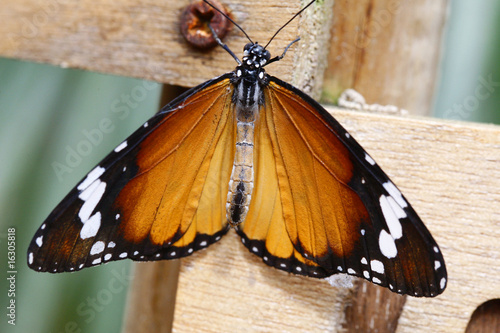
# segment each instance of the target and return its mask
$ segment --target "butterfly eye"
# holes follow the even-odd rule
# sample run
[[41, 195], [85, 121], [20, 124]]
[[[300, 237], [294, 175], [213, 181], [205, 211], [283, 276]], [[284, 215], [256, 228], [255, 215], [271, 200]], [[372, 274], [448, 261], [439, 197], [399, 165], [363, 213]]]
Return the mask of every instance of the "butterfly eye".
[[267, 60], [268, 62], [271, 56], [271, 53], [267, 50], [265, 50], [263, 54], [263, 57], [266, 61], [267, 64]]
[[244, 47], [244, 54], [247, 55], [248, 55], [248, 54], [250, 50], [255, 44], [253, 43], [247, 43]]

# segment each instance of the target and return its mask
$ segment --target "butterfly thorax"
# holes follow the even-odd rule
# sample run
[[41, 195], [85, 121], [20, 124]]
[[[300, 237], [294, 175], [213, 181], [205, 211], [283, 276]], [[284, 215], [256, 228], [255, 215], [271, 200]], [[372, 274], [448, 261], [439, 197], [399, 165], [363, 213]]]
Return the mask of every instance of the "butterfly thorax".
[[263, 67], [270, 58], [270, 53], [261, 46], [257, 44], [250, 43], [245, 46], [242, 62], [235, 70], [235, 78], [231, 81], [235, 85], [233, 99], [235, 109], [235, 118], [237, 125], [235, 155], [229, 186], [226, 207], [226, 216], [230, 225], [235, 226], [243, 222], [247, 214], [251, 199], [253, 188], [254, 176], [253, 163], [254, 133], [255, 123], [258, 118], [259, 106], [263, 104], [263, 98], [262, 87], [267, 84], [266, 79], [266, 75]]

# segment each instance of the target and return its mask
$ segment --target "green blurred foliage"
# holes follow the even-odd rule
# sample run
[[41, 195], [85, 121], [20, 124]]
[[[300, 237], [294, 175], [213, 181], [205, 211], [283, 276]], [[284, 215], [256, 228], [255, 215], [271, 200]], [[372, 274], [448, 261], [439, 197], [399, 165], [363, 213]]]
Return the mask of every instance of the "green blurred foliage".
[[493, 123], [500, 123], [500, 34], [500, 2], [493, 0], [470, 1], [464, 0], [452, 0], [450, 4], [450, 14], [446, 31], [440, 73], [440, 78], [435, 100], [434, 113], [436, 117], [448, 118], [465, 121], [473, 121]]
[[7, 248], [6, 237], [8, 228], [14, 227], [16, 231], [16, 327], [9, 325], [6, 319], [5, 310], [10, 299], [7, 294], [9, 287], [6, 278], [7, 259], [5, 255], [0, 256], [0, 265], [4, 273], [0, 282], [0, 306], [3, 310], [0, 322], [0, 332], [118, 332], [121, 326], [126, 294], [131, 275], [129, 261], [117, 262], [75, 273], [56, 274], [38, 273], [28, 269], [26, 263], [26, 251], [31, 238], [50, 212], [72, 187], [92, 169], [101, 159], [158, 110], [161, 84], [134, 79], [105, 75], [5, 59], [0, 59], [0, 162], [0, 253], [6, 253]]

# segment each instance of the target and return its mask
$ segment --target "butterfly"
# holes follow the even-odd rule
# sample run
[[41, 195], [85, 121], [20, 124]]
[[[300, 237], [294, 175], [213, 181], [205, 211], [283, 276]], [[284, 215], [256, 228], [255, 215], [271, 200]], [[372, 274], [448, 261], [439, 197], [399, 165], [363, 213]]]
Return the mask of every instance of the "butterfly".
[[264, 67], [281, 59], [296, 40], [287, 46], [282, 55], [272, 58], [266, 47], [252, 41], [245, 45], [241, 61], [212, 31], [218, 42], [237, 62], [236, 69], [192, 88], [164, 107], [118, 146], [80, 181], [50, 214], [35, 234], [27, 252], [28, 266], [36, 271], [56, 273], [76, 271], [103, 263], [127, 258], [137, 261], [150, 261], [185, 257], [218, 241], [230, 229], [234, 229], [244, 245], [267, 265], [296, 274], [319, 278], [344, 273], [362, 278], [401, 294], [433, 297], [443, 292], [447, 282], [445, 263], [440, 249], [419, 217], [400, 191], [369, 155], [341, 125], [315, 100], [291, 85], [266, 73]]

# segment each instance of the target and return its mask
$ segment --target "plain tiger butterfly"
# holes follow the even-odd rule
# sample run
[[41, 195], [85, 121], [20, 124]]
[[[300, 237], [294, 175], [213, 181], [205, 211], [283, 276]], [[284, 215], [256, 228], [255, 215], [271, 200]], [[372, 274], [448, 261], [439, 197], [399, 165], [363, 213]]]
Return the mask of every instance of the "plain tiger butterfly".
[[[445, 290], [447, 275], [444, 260], [436, 242], [403, 195], [374, 161], [342, 126], [319, 104], [300, 90], [266, 73], [264, 67], [282, 58], [294, 41], [290, 43], [281, 56], [272, 58], [267, 48], [251, 41], [245, 45], [241, 62], [215, 35], [218, 42], [237, 62], [236, 69], [189, 90], [164, 107], [118, 146], [79, 182], [45, 220], [34, 236], [27, 253], [28, 266], [37, 271], [54, 273], [76, 271], [110, 261], [129, 258], [140, 262], [185, 257], [218, 241], [231, 228], [235, 229], [246, 247], [266, 264], [287, 272], [319, 278], [344, 273], [363, 278], [398, 293], [416, 296], [436, 296]], [[315, 2], [311, 2], [292, 19]]]

